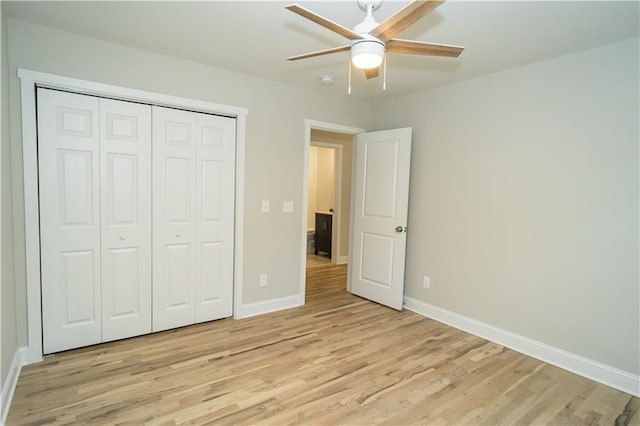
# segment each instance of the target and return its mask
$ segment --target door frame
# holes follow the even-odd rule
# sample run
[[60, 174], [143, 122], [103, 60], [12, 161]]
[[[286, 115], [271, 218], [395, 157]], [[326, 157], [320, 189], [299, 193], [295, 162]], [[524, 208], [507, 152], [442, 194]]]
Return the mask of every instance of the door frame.
[[243, 241], [245, 146], [247, 109], [239, 107], [225, 105], [123, 87], [18, 68], [18, 76], [20, 80], [22, 130], [24, 196], [25, 242], [27, 299], [27, 336], [28, 340], [27, 363], [34, 363], [43, 359], [42, 336], [40, 246], [37, 147], [36, 99], [36, 87], [44, 87], [82, 94], [112, 98], [116, 99], [228, 116], [236, 119], [235, 225], [234, 238], [234, 318], [242, 318], [242, 289]]
[[[299, 291], [301, 303], [304, 306], [306, 297], [306, 255], [307, 233], [308, 200], [309, 170], [309, 152], [311, 144], [311, 130], [313, 129], [345, 134], [354, 136], [360, 133], [366, 132], [366, 129], [310, 119], [304, 119], [305, 136], [304, 137], [304, 146], [302, 198], [301, 215], [302, 220], [301, 233], [301, 269], [299, 273], [299, 277], [300, 286]], [[333, 226], [339, 226], [338, 219]], [[352, 159], [352, 175], [353, 173], [353, 157]], [[337, 260], [338, 253], [336, 253]]]

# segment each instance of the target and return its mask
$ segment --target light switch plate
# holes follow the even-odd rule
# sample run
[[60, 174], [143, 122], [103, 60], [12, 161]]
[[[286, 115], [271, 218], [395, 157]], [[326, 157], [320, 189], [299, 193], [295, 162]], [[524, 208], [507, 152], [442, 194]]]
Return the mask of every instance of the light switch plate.
[[263, 200], [261, 204], [261, 211], [264, 213], [268, 213], [270, 209], [269, 202], [268, 200]]
[[283, 201], [283, 212], [288, 213], [292, 213], [294, 210], [294, 201]]

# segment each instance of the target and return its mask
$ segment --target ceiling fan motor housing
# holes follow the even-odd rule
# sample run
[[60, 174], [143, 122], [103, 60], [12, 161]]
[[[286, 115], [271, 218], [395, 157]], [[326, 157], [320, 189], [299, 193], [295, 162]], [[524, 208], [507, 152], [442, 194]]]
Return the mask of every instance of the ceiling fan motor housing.
[[358, 68], [365, 69], [377, 68], [381, 64], [385, 51], [385, 44], [380, 40], [369, 33], [379, 25], [375, 20], [371, 14], [372, 6], [369, 4], [366, 16], [362, 22], [354, 27], [354, 32], [364, 38], [353, 40], [351, 46], [351, 56], [353, 64]]

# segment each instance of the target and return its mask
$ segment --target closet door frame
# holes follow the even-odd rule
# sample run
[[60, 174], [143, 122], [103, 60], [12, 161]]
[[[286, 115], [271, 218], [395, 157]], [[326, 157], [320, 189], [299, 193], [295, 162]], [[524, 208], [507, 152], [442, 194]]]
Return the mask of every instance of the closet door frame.
[[242, 292], [243, 282], [242, 271], [244, 199], [245, 141], [247, 108], [238, 107], [196, 100], [134, 89], [23, 69], [17, 69], [21, 85], [24, 196], [25, 242], [27, 294], [27, 327], [28, 343], [26, 364], [43, 360], [41, 298], [40, 241], [38, 186], [37, 132], [36, 111], [36, 87], [41, 87], [115, 99], [227, 116], [236, 119], [235, 219], [234, 238], [234, 309], [233, 318], [242, 318]]

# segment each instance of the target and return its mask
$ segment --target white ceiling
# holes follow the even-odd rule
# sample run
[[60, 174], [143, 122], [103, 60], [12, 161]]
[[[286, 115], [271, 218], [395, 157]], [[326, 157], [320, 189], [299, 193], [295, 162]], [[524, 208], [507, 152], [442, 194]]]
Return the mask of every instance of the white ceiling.
[[[323, 16], [352, 29], [365, 15], [354, 1], [303, 1], [293, 0], [289, 2], [272, 1], [126, 2], [96, 1], [70, 2], [2, 2], [6, 15], [91, 37], [277, 81], [347, 95], [348, 53], [341, 53], [294, 62], [284, 61], [285, 57], [348, 44], [346, 39], [285, 9], [285, 5], [295, 1]], [[590, 1], [462, 1], [450, 0], [396, 37], [407, 39], [465, 46], [465, 51], [457, 59], [393, 55], [388, 57], [387, 90], [381, 91], [382, 78], [366, 81], [360, 72], [353, 72], [353, 96], [362, 99], [394, 97], [588, 48], [594, 47], [639, 35], [640, 1]], [[379, 23], [404, 6], [408, 1], [385, 1], [374, 15]], [[335, 84], [330, 87], [320, 86], [319, 77], [325, 74], [335, 75]]]

